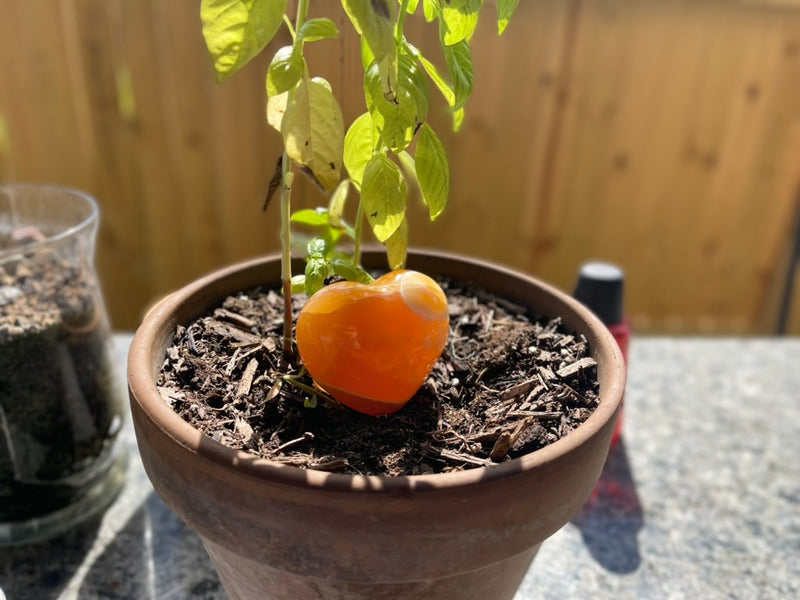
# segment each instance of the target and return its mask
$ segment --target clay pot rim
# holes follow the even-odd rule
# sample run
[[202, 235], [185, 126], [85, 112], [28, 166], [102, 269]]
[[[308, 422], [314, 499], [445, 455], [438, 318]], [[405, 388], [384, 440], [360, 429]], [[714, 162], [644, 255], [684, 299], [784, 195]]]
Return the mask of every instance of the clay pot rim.
[[131, 403], [136, 402], [148, 417], [173, 441], [187, 450], [217, 465], [234, 469], [247, 476], [289, 485], [341, 492], [345, 491], [396, 494], [458, 488], [485, 483], [535, 469], [577, 451], [586, 441], [599, 434], [613, 419], [621, 403], [625, 387], [624, 359], [611, 333], [589, 309], [562, 291], [531, 276], [488, 261], [470, 258], [453, 253], [413, 248], [409, 253], [435, 259], [455, 260], [482, 268], [488, 268], [530, 282], [564, 303], [588, 324], [597, 341], [596, 354], [605, 357], [608, 370], [599, 405], [587, 421], [561, 439], [539, 450], [495, 466], [475, 468], [449, 473], [396, 476], [343, 474], [296, 467], [261, 458], [247, 452], [230, 448], [213, 440], [190, 425], [169, 407], [156, 388], [154, 374], [163, 360], [163, 354], [155, 361], [151, 351], [163, 331], [174, 331], [179, 322], [177, 314], [181, 305], [217, 280], [242, 270], [279, 259], [277, 254], [247, 260], [212, 272], [165, 297], [148, 312], [134, 336], [128, 355], [128, 384]]

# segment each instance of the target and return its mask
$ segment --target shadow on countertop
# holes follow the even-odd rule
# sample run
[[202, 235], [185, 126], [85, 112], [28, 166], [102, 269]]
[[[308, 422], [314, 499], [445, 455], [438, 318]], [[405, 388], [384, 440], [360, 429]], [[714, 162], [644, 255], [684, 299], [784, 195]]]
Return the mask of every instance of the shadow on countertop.
[[638, 541], [638, 533], [644, 525], [644, 514], [637, 494], [625, 448], [624, 440], [620, 439], [610, 450], [600, 478], [591, 497], [571, 521], [580, 531], [587, 548], [594, 559], [606, 570], [619, 574], [631, 573], [637, 570], [641, 563], [641, 559]]
[[152, 600], [164, 598], [185, 598], [215, 600], [227, 598], [198, 536], [185, 525], [162, 501], [155, 492], [151, 492], [143, 503], [94, 563], [86, 576], [80, 589], [79, 598], [133, 599]]
[[23, 546], [0, 548], [0, 587], [8, 600], [46, 600], [58, 597], [76, 574], [96, 539], [102, 516], [98, 515], [79, 524], [67, 532], [51, 540]]

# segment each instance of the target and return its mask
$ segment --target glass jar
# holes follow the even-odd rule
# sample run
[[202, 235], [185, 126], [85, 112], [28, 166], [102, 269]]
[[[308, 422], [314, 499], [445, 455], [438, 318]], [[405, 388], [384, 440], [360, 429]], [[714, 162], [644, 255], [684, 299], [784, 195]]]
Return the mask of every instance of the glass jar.
[[117, 438], [122, 425], [124, 406], [113, 364], [109, 323], [93, 263], [99, 209], [94, 199], [79, 191], [35, 185], [0, 185], [0, 545], [24, 544], [50, 538], [108, 507], [123, 483], [126, 459]]

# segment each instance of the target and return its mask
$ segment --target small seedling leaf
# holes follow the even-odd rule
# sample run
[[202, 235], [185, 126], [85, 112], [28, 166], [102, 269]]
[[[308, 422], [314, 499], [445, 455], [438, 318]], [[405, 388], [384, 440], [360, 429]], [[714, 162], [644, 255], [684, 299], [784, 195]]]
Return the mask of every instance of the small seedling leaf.
[[306, 279], [304, 274], [293, 276], [291, 280], [291, 290], [293, 294], [298, 293], [302, 293], [306, 291], [305, 280]]
[[203, 27], [203, 34], [209, 51], [213, 58], [218, 81], [224, 81], [260, 52], [271, 40], [283, 22], [283, 16], [289, 0], [201, 0], [200, 14]]
[[339, 258], [335, 258], [330, 261], [329, 265], [333, 273], [348, 280], [366, 284], [371, 283], [373, 279], [363, 268], [348, 261]]
[[314, 294], [324, 286], [325, 279], [329, 276], [329, 268], [328, 264], [324, 259], [310, 256], [307, 260], [305, 271], [305, 285], [306, 293], [310, 296]]
[[306, 209], [297, 211], [291, 215], [291, 222], [315, 227], [328, 225], [328, 216], [327, 211], [324, 210]]
[[361, 197], [364, 213], [373, 232], [378, 240], [383, 243], [397, 231], [405, 217], [405, 213], [407, 194], [406, 183], [399, 168], [389, 157], [382, 153], [378, 153], [370, 160], [365, 169], [361, 190]]

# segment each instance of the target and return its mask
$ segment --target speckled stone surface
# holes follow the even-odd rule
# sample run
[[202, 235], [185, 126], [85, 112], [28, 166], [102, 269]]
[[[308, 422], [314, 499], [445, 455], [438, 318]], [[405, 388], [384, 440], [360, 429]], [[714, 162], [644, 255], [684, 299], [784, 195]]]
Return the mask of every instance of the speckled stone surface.
[[[579, 514], [542, 546], [515, 600], [680, 598], [775, 599], [800, 598], [800, 339], [700, 339], [638, 338], [632, 342], [623, 439], [612, 451], [596, 493]], [[143, 471], [129, 426], [124, 440], [131, 452], [127, 485], [105, 515], [45, 544], [0, 550], [0, 586], [9, 600], [78, 599], [129, 599], [136, 600], [221, 599], [226, 597], [197, 537], [170, 512], [153, 491]], [[116, 336], [121, 368], [130, 336]]]

